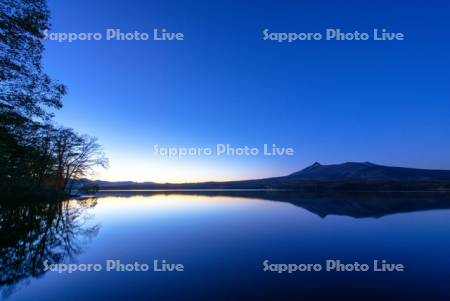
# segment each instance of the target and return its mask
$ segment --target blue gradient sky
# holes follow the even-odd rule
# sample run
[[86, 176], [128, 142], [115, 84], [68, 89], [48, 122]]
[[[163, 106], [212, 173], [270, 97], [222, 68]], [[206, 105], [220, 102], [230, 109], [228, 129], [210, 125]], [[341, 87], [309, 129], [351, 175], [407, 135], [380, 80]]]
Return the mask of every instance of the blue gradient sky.
[[[99, 137], [111, 162], [111, 168], [95, 177], [109, 180], [166, 181], [192, 181], [238, 179], [283, 175], [300, 169], [316, 161], [326, 164], [348, 161], [370, 161], [381, 164], [427, 168], [450, 169], [450, 22], [448, 1], [409, 1], [402, 4], [391, 1], [348, 1], [339, 3], [334, 1], [159, 1], [63, 1], [49, 0], [54, 32], [103, 32], [108, 28], [119, 28], [123, 31], [151, 32], [155, 27], [185, 33], [185, 42], [128, 41], [99, 41], [64, 43], [46, 41], [45, 67], [49, 74], [69, 87], [64, 109], [56, 113], [56, 122]], [[153, 156], [153, 145], [211, 147], [217, 143], [260, 147], [265, 143], [295, 148], [295, 157], [191, 157], [181, 160]], [[365, 41], [308, 41], [282, 44], [261, 40], [264, 28], [277, 32], [322, 32], [327, 28], [340, 28], [345, 31], [371, 31], [376, 27], [404, 33], [407, 40], [391, 42]]]

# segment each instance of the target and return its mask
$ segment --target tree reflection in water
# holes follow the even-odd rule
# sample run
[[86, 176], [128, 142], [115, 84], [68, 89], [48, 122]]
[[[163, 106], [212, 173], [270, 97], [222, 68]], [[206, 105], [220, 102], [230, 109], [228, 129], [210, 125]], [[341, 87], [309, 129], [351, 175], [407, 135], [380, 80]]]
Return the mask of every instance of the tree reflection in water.
[[51, 202], [35, 202], [16, 204], [0, 204], [0, 289], [2, 297], [7, 297], [20, 286], [28, 283], [30, 279], [39, 277], [45, 274], [43, 261], [48, 260], [48, 264], [55, 264], [73, 260], [75, 256], [80, 254], [92, 238], [96, 236], [99, 230], [99, 225], [88, 224], [92, 217], [87, 209], [95, 207], [97, 203], [96, 199], [92, 199]]

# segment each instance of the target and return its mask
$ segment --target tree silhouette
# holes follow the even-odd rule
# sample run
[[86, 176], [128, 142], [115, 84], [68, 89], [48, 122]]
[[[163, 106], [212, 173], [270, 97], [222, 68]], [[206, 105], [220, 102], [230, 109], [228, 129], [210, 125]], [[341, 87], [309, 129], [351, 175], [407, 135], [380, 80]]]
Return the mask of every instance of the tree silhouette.
[[49, 265], [71, 260], [82, 252], [87, 243], [98, 234], [99, 225], [88, 226], [88, 222], [91, 217], [86, 210], [93, 207], [97, 204], [96, 199], [87, 199], [82, 201], [40, 202], [34, 201], [18, 205], [4, 204], [0, 205], [0, 288], [4, 296], [11, 294], [18, 284], [26, 282], [31, 278], [37, 278], [44, 274], [44, 261], [47, 260]]
[[45, 0], [1, 0], [0, 5], [0, 189], [6, 194], [19, 194], [25, 192], [54, 191], [60, 192], [65, 190], [70, 180], [82, 175], [86, 175], [95, 165], [106, 166], [107, 162], [96, 139], [85, 135], [80, 135], [71, 129], [54, 126], [52, 122], [53, 110], [62, 108], [62, 98], [66, 93], [66, 87], [50, 78], [43, 70], [42, 64], [44, 32], [49, 29], [49, 12]]

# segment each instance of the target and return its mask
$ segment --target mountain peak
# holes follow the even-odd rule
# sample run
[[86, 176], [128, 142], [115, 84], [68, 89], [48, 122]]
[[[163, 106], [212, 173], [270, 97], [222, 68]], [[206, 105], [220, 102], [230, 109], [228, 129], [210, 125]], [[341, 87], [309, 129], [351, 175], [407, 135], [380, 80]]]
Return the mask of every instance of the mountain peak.
[[316, 162], [311, 165], [302, 170], [303, 171], [311, 171], [317, 169], [318, 169], [324, 165], [322, 165], [318, 162]]
[[338, 181], [450, 181], [450, 171], [442, 170], [428, 170], [409, 168], [385, 166], [376, 164], [369, 162], [348, 162], [340, 164], [325, 165], [315, 162], [314, 164], [298, 172], [296, 172], [288, 176], [293, 179], [300, 180]]

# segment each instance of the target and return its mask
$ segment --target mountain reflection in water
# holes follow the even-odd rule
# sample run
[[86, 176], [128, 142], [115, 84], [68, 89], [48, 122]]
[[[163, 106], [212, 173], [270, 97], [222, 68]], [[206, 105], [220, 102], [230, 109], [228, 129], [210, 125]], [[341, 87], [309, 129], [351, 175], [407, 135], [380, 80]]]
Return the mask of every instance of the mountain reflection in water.
[[123, 197], [169, 195], [177, 194], [189, 196], [197, 196], [251, 198], [264, 200], [286, 202], [307, 210], [321, 217], [325, 217], [329, 215], [337, 215], [350, 216], [356, 218], [372, 217], [377, 218], [392, 214], [439, 209], [450, 209], [450, 193], [419, 192], [415, 193], [388, 192], [384, 193], [380, 192], [375, 193], [371, 192], [365, 193], [361, 192], [349, 193], [316, 194], [312, 193], [301, 193], [293, 191], [271, 190], [202, 190], [162, 191], [124, 191], [108, 191], [100, 192], [97, 196], [112, 196]]
[[[267, 284], [265, 294], [269, 299], [282, 292], [289, 298], [291, 289], [302, 289], [304, 294], [317, 294], [313, 287], [320, 284], [340, 290], [344, 278], [335, 278], [325, 275], [292, 275], [291, 281], [281, 283], [270, 275], [262, 273], [259, 264], [263, 259], [274, 257], [281, 261], [294, 262], [308, 258], [312, 262], [319, 262], [331, 255], [352, 260], [356, 254], [365, 260], [373, 259], [374, 254], [384, 254], [405, 261], [411, 273], [408, 277], [419, 281], [421, 274], [413, 271], [415, 266], [423, 268], [425, 260], [414, 252], [404, 257], [410, 250], [392, 249], [386, 245], [398, 241], [400, 247], [406, 242], [419, 245], [433, 243], [444, 253], [449, 246], [446, 240], [442, 238], [450, 227], [446, 222], [446, 213], [404, 218], [400, 215], [389, 218], [393, 214], [419, 212], [437, 209], [450, 209], [450, 193], [382, 193], [304, 194], [288, 191], [246, 191], [210, 191], [117, 191], [99, 192], [96, 197], [61, 201], [4, 202], [0, 204], [0, 289], [3, 297], [8, 297], [12, 300], [27, 300], [36, 293], [43, 293], [43, 300], [56, 300], [57, 290], [76, 290], [80, 298], [106, 298], [105, 290], [112, 289], [119, 299], [120, 293], [109, 281], [117, 281], [118, 286], [126, 281], [134, 281], [136, 298], [150, 298], [155, 291], [162, 296], [178, 290], [187, 291], [201, 279], [225, 292], [233, 290], [237, 270], [247, 279], [254, 279], [248, 289], [253, 295], [261, 293], [261, 281]], [[187, 272], [172, 281], [167, 282], [169, 278], [149, 273], [124, 276], [99, 273], [83, 274], [83, 280], [74, 274], [62, 275], [52, 273], [51, 277], [35, 280], [48, 273], [44, 271], [44, 260], [50, 264], [74, 262], [81, 256], [83, 262], [102, 262], [110, 257], [128, 260], [150, 260], [167, 256], [177, 257], [188, 266]], [[400, 286], [407, 285], [402, 278], [371, 276], [381, 288], [374, 297], [383, 297], [389, 286], [382, 281], [398, 281]], [[225, 269], [219, 276], [206, 268], [217, 264], [226, 253], [230, 262], [236, 263], [236, 269]], [[354, 296], [362, 296], [368, 301], [364, 286], [370, 286], [371, 281], [352, 274], [343, 275], [361, 286], [360, 291], [354, 291]], [[404, 225], [416, 222], [422, 236], [416, 238]], [[41, 282], [56, 290], [52, 296], [30, 283]], [[86, 283], [95, 283], [96, 290], [78, 291]], [[397, 295], [396, 300], [411, 299], [412, 294]], [[445, 257], [435, 254], [435, 262], [445, 263]], [[331, 240], [346, 241], [348, 245], [331, 244]], [[97, 242], [94, 247], [88, 247], [91, 241]], [[440, 287], [440, 281], [435, 281], [433, 286]], [[430, 294], [431, 288], [422, 288]], [[396, 293], [406, 292], [404, 287]], [[320, 293], [328, 296], [327, 290]], [[245, 292], [233, 291], [238, 295]], [[89, 251], [89, 257], [82, 257]], [[147, 288], [151, 283], [152, 291]]]

